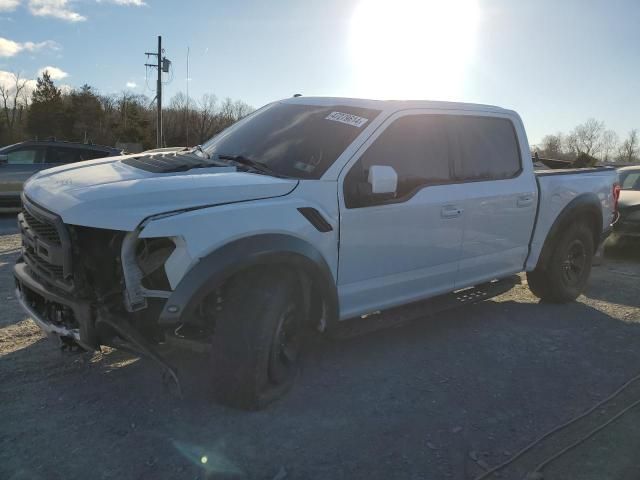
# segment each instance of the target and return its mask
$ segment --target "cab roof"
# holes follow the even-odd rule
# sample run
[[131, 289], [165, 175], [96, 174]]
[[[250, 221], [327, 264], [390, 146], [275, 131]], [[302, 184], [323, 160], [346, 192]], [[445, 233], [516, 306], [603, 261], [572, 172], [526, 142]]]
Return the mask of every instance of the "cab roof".
[[315, 105], [324, 106], [341, 105], [365, 108], [375, 109], [388, 112], [393, 112], [401, 110], [414, 109], [462, 110], [483, 112], [506, 113], [511, 113], [513, 111], [496, 106], [491, 105], [457, 102], [420, 100], [381, 100], [339, 97], [309, 97], [299, 96], [282, 100], [280, 102], [307, 105]]

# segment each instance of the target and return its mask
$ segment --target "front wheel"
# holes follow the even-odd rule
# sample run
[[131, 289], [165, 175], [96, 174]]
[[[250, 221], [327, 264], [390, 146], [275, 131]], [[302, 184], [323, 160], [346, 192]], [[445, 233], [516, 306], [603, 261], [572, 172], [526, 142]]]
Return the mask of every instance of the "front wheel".
[[257, 269], [236, 275], [225, 288], [221, 312], [217, 315], [213, 342], [212, 365], [214, 395], [218, 401], [232, 407], [251, 410], [260, 409], [283, 395], [291, 388], [299, 371], [304, 333], [304, 310], [300, 288], [292, 272], [281, 269], [270, 271], [266, 269]]
[[594, 250], [593, 234], [585, 223], [579, 222], [570, 225], [559, 237], [552, 247], [553, 249], [548, 262], [543, 266], [538, 266], [534, 271], [527, 273], [527, 278], [530, 289], [537, 297], [551, 302], [562, 303], [574, 300], [580, 295], [586, 286], [590, 274]]

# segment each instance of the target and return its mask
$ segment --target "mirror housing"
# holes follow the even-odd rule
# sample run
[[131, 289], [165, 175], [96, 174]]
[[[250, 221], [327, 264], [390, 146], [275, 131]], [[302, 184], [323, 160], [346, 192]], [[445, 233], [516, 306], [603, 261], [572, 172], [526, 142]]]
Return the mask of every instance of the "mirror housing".
[[0, 154], [0, 166], [9, 164], [8, 163], [8, 154]]
[[394, 168], [390, 166], [384, 166], [374, 165], [369, 168], [368, 177], [368, 182], [371, 186], [371, 192], [373, 195], [386, 194], [394, 194], [397, 192], [398, 176]]

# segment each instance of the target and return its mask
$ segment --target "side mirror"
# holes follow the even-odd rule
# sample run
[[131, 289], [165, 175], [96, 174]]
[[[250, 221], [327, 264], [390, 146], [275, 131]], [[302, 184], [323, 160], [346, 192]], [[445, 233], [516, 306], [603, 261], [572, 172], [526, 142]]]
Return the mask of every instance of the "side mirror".
[[368, 182], [371, 186], [371, 193], [375, 195], [378, 194], [394, 194], [397, 192], [398, 176], [393, 167], [389, 166], [384, 166], [374, 165], [369, 168], [368, 178]]
[[0, 166], [3, 166], [8, 164], [8, 154], [0, 154]]

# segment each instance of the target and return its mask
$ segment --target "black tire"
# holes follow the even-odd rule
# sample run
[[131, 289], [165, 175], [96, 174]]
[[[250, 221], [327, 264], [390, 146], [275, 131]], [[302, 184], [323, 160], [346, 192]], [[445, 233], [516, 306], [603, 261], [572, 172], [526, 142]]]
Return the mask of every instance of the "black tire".
[[582, 292], [586, 286], [590, 274], [594, 252], [593, 231], [583, 222], [575, 222], [567, 227], [551, 247], [553, 249], [547, 262], [543, 265], [537, 267], [534, 271], [527, 273], [529, 287], [533, 294], [544, 300], [556, 303], [563, 303], [575, 300]]
[[212, 368], [214, 395], [217, 401], [231, 407], [248, 410], [258, 410], [284, 395], [292, 386], [299, 371], [305, 327], [302, 296], [294, 274], [285, 270], [256, 269], [236, 275], [225, 288], [222, 309], [216, 316], [215, 332], [213, 337]]

